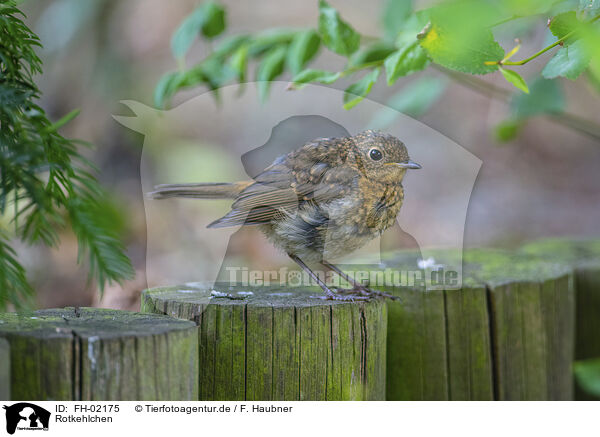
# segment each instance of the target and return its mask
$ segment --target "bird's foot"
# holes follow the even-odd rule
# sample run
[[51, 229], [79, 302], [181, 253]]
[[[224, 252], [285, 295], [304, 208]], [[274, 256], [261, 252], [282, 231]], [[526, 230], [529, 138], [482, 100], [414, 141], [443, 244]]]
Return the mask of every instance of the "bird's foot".
[[374, 290], [362, 285], [357, 285], [352, 288], [348, 289], [336, 288], [336, 293], [346, 295], [357, 295], [361, 297], [365, 297], [370, 298], [379, 297], [388, 298], [392, 300], [400, 300], [400, 298], [389, 293], [377, 290]]

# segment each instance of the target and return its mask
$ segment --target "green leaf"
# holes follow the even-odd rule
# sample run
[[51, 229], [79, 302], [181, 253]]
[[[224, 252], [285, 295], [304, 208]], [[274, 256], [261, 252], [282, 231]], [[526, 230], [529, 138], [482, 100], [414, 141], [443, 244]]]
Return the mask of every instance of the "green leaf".
[[[557, 37], [557, 39], [561, 39], [572, 32], [576, 30], [581, 26], [581, 22], [577, 19], [575, 11], [567, 11], [569, 12], [562, 13], [552, 18], [549, 24], [549, 28], [553, 35]], [[573, 41], [573, 39], [569, 38], [564, 42], [567, 44]]]
[[56, 131], [68, 123], [80, 114], [80, 110], [79, 109], [75, 109], [64, 116], [59, 120], [46, 128], [45, 131], [47, 133], [55, 132]]
[[360, 43], [360, 36], [351, 26], [341, 19], [337, 10], [331, 7], [328, 3], [323, 0], [319, 0], [319, 19], [318, 30], [324, 45], [337, 54], [344, 56], [348, 56], [358, 50]]
[[219, 58], [213, 57], [209, 57], [196, 66], [186, 71], [178, 71], [165, 74], [159, 81], [154, 92], [154, 99], [156, 107], [163, 108], [169, 99], [178, 91], [183, 88], [194, 86], [205, 82], [213, 91], [218, 88], [228, 81], [236, 77], [235, 71], [228, 66], [223, 64]]
[[243, 45], [247, 43], [250, 37], [246, 35], [235, 35], [223, 39], [214, 50], [213, 55], [217, 57], [226, 57], [232, 55], [236, 51]]
[[287, 65], [292, 74], [298, 74], [304, 67], [316, 54], [320, 46], [320, 39], [317, 33], [313, 29], [297, 33], [290, 45], [287, 56]]
[[266, 101], [272, 81], [283, 72], [284, 65], [286, 54], [286, 48], [281, 46], [274, 48], [265, 55], [265, 57], [258, 67], [257, 76], [260, 102]]
[[429, 10], [421, 10], [409, 16], [399, 30], [395, 42], [396, 47], [400, 47], [418, 40], [418, 36], [426, 27], [429, 22]]
[[494, 39], [492, 32], [477, 21], [475, 17], [469, 17], [469, 25], [465, 25], [465, 18], [455, 16], [455, 11], [443, 9], [432, 15], [431, 23], [424, 33], [420, 35], [420, 44], [428, 53], [431, 59], [436, 63], [453, 70], [473, 74], [486, 74], [497, 70], [498, 64], [486, 65], [485, 62], [496, 62], [504, 58], [504, 50]]
[[230, 59], [230, 66], [235, 72], [237, 76], [237, 80], [241, 83], [246, 80], [246, 73], [248, 61], [248, 45], [242, 45], [233, 53]]
[[600, 358], [595, 358], [575, 362], [573, 367], [575, 378], [582, 389], [591, 395], [600, 398]]
[[307, 69], [302, 71], [295, 76], [292, 81], [293, 83], [293, 88], [298, 89], [302, 88], [303, 85], [310, 82], [317, 82], [325, 84], [330, 84], [334, 82], [341, 77], [341, 73], [337, 72], [329, 72], [322, 70], [311, 69]]
[[207, 58], [197, 66], [185, 72], [183, 84], [179, 85], [187, 87], [205, 81], [211, 90], [216, 90], [231, 80], [237, 78], [238, 72], [233, 70], [229, 65], [224, 63], [222, 59], [217, 57], [212, 56], [212, 57]]
[[171, 50], [175, 58], [178, 59], [184, 57], [199, 33], [204, 20], [203, 11], [199, 7], [183, 21], [173, 35], [171, 39]]
[[171, 72], [162, 76], [156, 86], [154, 92], [154, 101], [155, 105], [159, 108], [164, 108], [165, 104], [170, 97], [172, 97], [179, 88], [179, 86], [183, 79], [183, 73], [179, 72]]
[[592, 18], [596, 16], [600, 13], [600, 0], [579, 0], [579, 10], [585, 17]]
[[563, 111], [565, 106], [565, 99], [559, 84], [557, 80], [548, 80], [540, 78], [529, 85], [530, 94], [519, 93], [514, 96], [510, 103], [511, 111], [516, 119], [522, 119], [538, 115], [550, 113], [559, 113]]
[[419, 45], [417, 41], [406, 45], [389, 56], [385, 59], [384, 63], [387, 79], [387, 84], [391, 85], [400, 77], [405, 76], [424, 69], [428, 63], [428, 59], [427, 54], [423, 48]]
[[490, 3], [496, 3], [503, 7], [503, 10], [509, 13], [506, 18], [513, 17], [522, 17], [546, 13], [553, 5], [561, 1], [541, 0], [503, 0], [496, 2], [480, 2], [486, 5]]
[[396, 38], [401, 30], [403, 29], [405, 22], [411, 14], [412, 10], [412, 0], [386, 0], [383, 8], [382, 21], [385, 39], [393, 42]]
[[294, 39], [298, 32], [287, 29], [269, 29], [259, 34], [253, 38], [249, 45], [249, 55], [252, 57], [260, 56], [269, 50], [277, 46], [287, 45]]
[[[600, 81], [600, 26], [596, 22], [592, 25], [587, 25], [582, 29], [580, 41], [586, 52], [590, 57], [588, 72], [596, 81]], [[581, 43], [579, 41], [572, 45], [577, 45]]]
[[344, 103], [343, 107], [348, 110], [357, 105], [371, 90], [378, 78], [380, 72], [380, 68], [376, 68], [365, 76], [359, 81], [349, 86], [345, 91], [343, 99]]
[[382, 42], [377, 42], [354, 53], [350, 58], [348, 62], [348, 67], [355, 67], [370, 63], [384, 60], [388, 56], [395, 51], [394, 45]]
[[506, 80], [517, 88], [524, 92], [528, 94], [529, 90], [527, 85], [523, 78], [516, 72], [513, 70], [508, 70], [504, 68], [500, 67], [500, 71]]
[[197, 36], [201, 33], [208, 38], [214, 37], [221, 33], [225, 27], [225, 10], [215, 2], [211, 1], [201, 5], [197, 8], [185, 19], [174, 33], [171, 40], [171, 49], [175, 58], [179, 59], [185, 56]]
[[217, 36], [223, 32], [225, 28], [225, 9], [217, 3], [210, 1], [204, 5], [205, 11], [205, 20], [203, 25], [201, 29], [203, 35], [208, 38], [213, 38]]
[[507, 142], [513, 140], [517, 135], [523, 124], [523, 121], [517, 120], [511, 118], [500, 123], [496, 126], [494, 131], [496, 139], [502, 142]]
[[566, 45], [558, 50], [554, 57], [548, 62], [542, 72], [542, 76], [548, 79], [552, 79], [561, 76], [573, 80], [577, 79], [581, 73], [585, 70], [590, 62], [591, 56], [587, 50], [583, 41], [576, 41], [570, 45]]

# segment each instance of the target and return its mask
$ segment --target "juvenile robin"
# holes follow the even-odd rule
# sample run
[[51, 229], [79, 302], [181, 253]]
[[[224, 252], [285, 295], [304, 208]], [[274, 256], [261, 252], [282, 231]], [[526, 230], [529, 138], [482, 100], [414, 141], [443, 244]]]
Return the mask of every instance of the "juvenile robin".
[[[400, 140], [390, 135], [368, 130], [354, 136], [316, 139], [289, 153], [278, 158], [252, 181], [229, 183], [203, 183], [158, 185], [148, 196], [157, 199], [176, 197], [211, 199], [234, 199], [230, 213], [208, 225], [209, 228], [248, 225], [257, 225], [273, 244], [281, 249], [315, 280], [324, 291], [323, 299], [338, 300], [368, 299], [373, 296], [393, 297], [388, 294], [375, 290], [355, 281], [328, 260], [356, 250], [394, 224], [402, 204], [404, 195], [402, 181], [407, 169], [420, 169], [420, 165], [410, 160], [406, 147]], [[352, 284], [353, 289], [332, 291], [305, 263], [320, 263]]]

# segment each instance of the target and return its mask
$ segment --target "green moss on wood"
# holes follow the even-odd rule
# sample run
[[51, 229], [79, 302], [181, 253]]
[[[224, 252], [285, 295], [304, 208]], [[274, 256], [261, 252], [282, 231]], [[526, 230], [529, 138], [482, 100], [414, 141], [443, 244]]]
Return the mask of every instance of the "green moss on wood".
[[571, 267], [576, 271], [574, 276], [576, 295], [576, 349], [575, 354], [577, 359], [584, 359], [600, 357], [600, 297], [600, 241], [594, 240], [547, 239], [533, 242], [523, 246], [520, 251], [537, 256], [541, 259], [562, 263]]
[[397, 294], [402, 298], [401, 302], [388, 302], [389, 314], [387, 351], [387, 400], [448, 400], [448, 383], [444, 307], [444, 297], [441, 291], [424, 292], [419, 290], [397, 290]]
[[10, 372], [10, 345], [6, 339], [0, 337], [0, 400], [10, 400], [10, 389], [11, 385]]
[[[475, 400], [506, 399], [568, 399], [572, 397], [569, 362], [573, 344], [569, 337], [574, 321], [574, 306], [570, 267], [558, 262], [547, 262], [529, 254], [489, 249], [465, 250], [462, 261], [457, 251], [438, 251], [438, 258], [445, 260], [444, 270], [462, 271], [462, 286], [458, 291], [453, 289], [430, 291], [417, 287], [390, 287], [391, 291], [402, 297], [402, 303], [390, 303], [388, 334], [388, 358], [387, 393], [388, 399], [401, 400], [428, 399]], [[384, 267], [404, 270], [416, 270], [415, 253], [409, 250], [385, 255], [383, 262]], [[557, 333], [555, 326], [561, 326], [563, 331]]]
[[[487, 400], [492, 399], [572, 399], [571, 365], [574, 345], [573, 338], [575, 301], [573, 287], [572, 265], [557, 257], [540, 258], [539, 254], [486, 249], [466, 250], [462, 260], [457, 252], [438, 252], [447, 264], [443, 269], [463, 272], [461, 289], [426, 291], [421, 287], [383, 287], [403, 298], [401, 302], [386, 302], [388, 323], [386, 344], [377, 346], [387, 350], [387, 399]], [[363, 304], [327, 303], [331, 315], [328, 323], [322, 301], [307, 299], [308, 291], [299, 293], [283, 287], [273, 287], [242, 300], [210, 299], [209, 293], [196, 283], [177, 289], [157, 289], [146, 292], [143, 297], [142, 309], [194, 320], [201, 326], [201, 359], [207, 369], [202, 376], [201, 399], [239, 399], [242, 391], [247, 398], [268, 397], [270, 392], [273, 399], [349, 399], [368, 398], [362, 379], [354, 370], [361, 367], [362, 353], [370, 347], [358, 341], [369, 306]], [[416, 271], [419, 254], [413, 251], [400, 251], [384, 255], [380, 268]], [[585, 268], [579, 269], [576, 278], [581, 287], [591, 287], [597, 283], [590, 259], [595, 249], [578, 249], [573, 252], [586, 255]], [[247, 326], [269, 328], [270, 332], [244, 334]], [[223, 334], [225, 326], [242, 327], [237, 334]], [[246, 289], [220, 286], [219, 290], [235, 294]], [[237, 383], [223, 386], [222, 382], [234, 375], [239, 378]], [[326, 354], [322, 343], [341, 345]], [[257, 368], [258, 357], [263, 357], [262, 367], [248, 375], [248, 368]], [[343, 266], [347, 269], [364, 270], [366, 266]], [[235, 354], [243, 355], [243, 360], [226, 359]], [[307, 356], [321, 357], [301, 365]], [[239, 320], [229, 324], [234, 314]], [[354, 309], [341, 312], [345, 305]], [[240, 332], [244, 332], [243, 348]], [[241, 385], [242, 375], [246, 385]]]
[[385, 365], [387, 310], [384, 301], [356, 302], [324, 301], [310, 296], [319, 293], [314, 289], [289, 289], [282, 287], [248, 287], [217, 285], [216, 289], [244, 299], [211, 298], [212, 288], [197, 283], [179, 287], [150, 289], [142, 293], [142, 310], [175, 316], [195, 321], [199, 325], [200, 379], [199, 399], [207, 400], [383, 400], [385, 396]]
[[[574, 279], [576, 315], [575, 335], [576, 339], [575, 350], [575, 358], [579, 360], [600, 357], [600, 305], [600, 240], [544, 239], [527, 244], [520, 248], [522, 252], [537, 256], [541, 259], [557, 262], [570, 266], [574, 269]], [[589, 396], [580, 390], [577, 390], [576, 399], [589, 399]]]
[[523, 245], [520, 250], [523, 253], [537, 256], [548, 261], [564, 263], [577, 267], [598, 267], [600, 264], [600, 240], [589, 239], [587, 240], [578, 240], [555, 238], [550, 239], [545, 239], [536, 241]]
[[43, 310], [22, 314], [10, 313], [0, 314], [0, 338], [6, 339], [10, 345], [11, 367], [11, 398], [25, 400], [189, 400], [197, 398], [197, 330], [193, 323], [161, 316], [114, 310], [90, 308], [65, 308]]
[[448, 370], [448, 380], [449, 400], [489, 400], [494, 399], [493, 371], [490, 329], [490, 322], [487, 305], [487, 294], [485, 288], [481, 287], [474, 288], [464, 287], [459, 290], [448, 290], [444, 291], [446, 302], [445, 316], [446, 320], [446, 327]]

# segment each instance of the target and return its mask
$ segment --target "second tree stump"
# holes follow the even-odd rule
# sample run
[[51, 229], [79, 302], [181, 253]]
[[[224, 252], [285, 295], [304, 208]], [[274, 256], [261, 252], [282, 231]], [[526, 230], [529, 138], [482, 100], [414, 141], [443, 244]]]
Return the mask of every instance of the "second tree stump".
[[286, 289], [271, 287], [244, 289], [216, 288], [220, 292], [228, 292], [240, 300], [211, 296], [212, 289], [195, 284], [180, 287], [151, 289], [143, 292], [142, 311], [169, 315], [195, 321], [200, 328], [199, 400], [385, 400], [386, 335], [387, 313], [385, 302], [378, 300], [363, 302], [325, 301], [309, 297], [319, 293], [313, 289]]
[[193, 323], [162, 316], [124, 311], [94, 308], [45, 309], [32, 312], [0, 314], [0, 384], [0, 400], [81, 400], [85, 401], [132, 400], [195, 400], [197, 396], [197, 330]]

